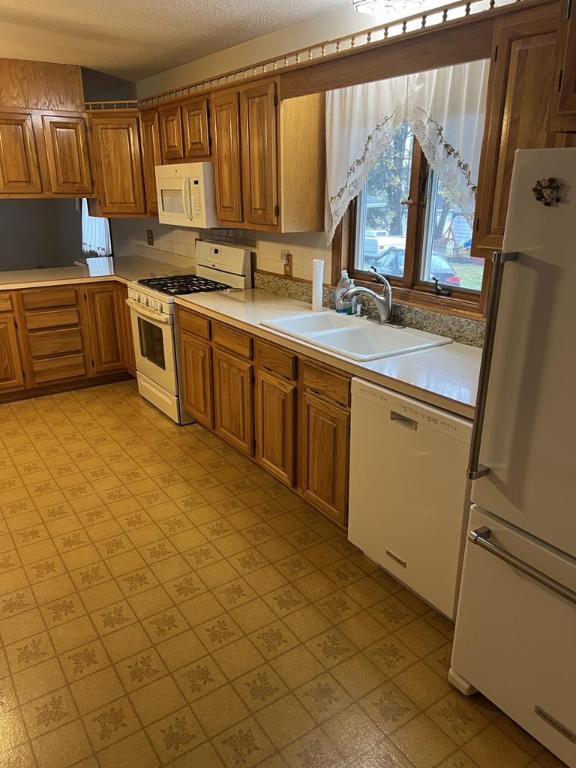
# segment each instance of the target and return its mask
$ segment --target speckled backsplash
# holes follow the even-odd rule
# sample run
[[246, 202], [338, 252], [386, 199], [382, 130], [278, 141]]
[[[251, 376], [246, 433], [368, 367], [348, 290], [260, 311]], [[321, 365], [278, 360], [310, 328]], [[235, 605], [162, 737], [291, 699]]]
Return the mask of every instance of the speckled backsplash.
[[[443, 336], [448, 336], [455, 341], [477, 347], [482, 347], [484, 338], [485, 323], [481, 320], [475, 320], [446, 314], [426, 309], [396, 303], [393, 307], [393, 322]], [[291, 279], [278, 275], [255, 271], [254, 284], [256, 288], [288, 298], [311, 303], [312, 297], [311, 282]], [[324, 306], [333, 308], [335, 300], [335, 288], [324, 286], [323, 299]], [[371, 314], [373, 308], [368, 304], [367, 308]]]

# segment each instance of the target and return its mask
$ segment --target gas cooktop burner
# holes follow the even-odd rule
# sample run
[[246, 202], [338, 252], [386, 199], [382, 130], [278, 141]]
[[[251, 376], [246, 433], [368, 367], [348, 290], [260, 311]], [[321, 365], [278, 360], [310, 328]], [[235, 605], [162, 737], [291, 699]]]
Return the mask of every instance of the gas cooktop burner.
[[194, 275], [170, 276], [168, 277], [140, 279], [138, 283], [159, 292], [173, 296], [182, 295], [200, 292], [208, 292], [224, 290], [229, 288], [229, 286], [212, 280]]

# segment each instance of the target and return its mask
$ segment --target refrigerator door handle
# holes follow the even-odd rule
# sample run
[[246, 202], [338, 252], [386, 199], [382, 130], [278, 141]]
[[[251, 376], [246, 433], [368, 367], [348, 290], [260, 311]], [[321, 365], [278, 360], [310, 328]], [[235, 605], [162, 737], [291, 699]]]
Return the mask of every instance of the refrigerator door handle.
[[478, 391], [477, 396], [468, 470], [467, 475], [469, 479], [475, 480], [485, 476], [490, 472], [489, 467], [479, 464], [479, 459], [482, 437], [487, 395], [495, 338], [503, 273], [505, 264], [510, 261], [517, 261], [521, 255], [516, 252], [494, 252], [492, 258], [492, 270], [486, 321], [485, 337], [479, 377]]
[[506, 562], [529, 577], [562, 597], [575, 605], [576, 605], [576, 592], [563, 585], [532, 566], [503, 549], [499, 547], [490, 541], [492, 530], [486, 526], [483, 526], [470, 532], [468, 537], [471, 542]]

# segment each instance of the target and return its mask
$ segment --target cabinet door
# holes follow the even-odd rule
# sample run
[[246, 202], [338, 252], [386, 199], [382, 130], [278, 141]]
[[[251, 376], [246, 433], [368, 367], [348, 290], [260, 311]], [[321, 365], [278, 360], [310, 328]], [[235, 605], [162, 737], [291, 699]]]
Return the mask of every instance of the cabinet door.
[[195, 99], [185, 102], [182, 106], [182, 114], [184, 141], [184, 156], [187, 158], [200, 158], [210, 156], [209, 119], [208, 99], [204, 97], [205, 98]]
[[[576, 114], [576, 9], [574, 5], [574, 0], [562, 0], [559, 42], [559, 48], [560, 68], [558, 80], [559, 86], [559, 94], [558, 111], [561, 115]], [[572, 123], [571, 129], [576, 130], [576, 123]]]
[[347, 411], [323, 400], [308, 392], [303, 392], [301, 399], [301, 414], [299, 443], [300, 459], [300, 474], [299, 483], [305, 497], [314, 505], [341, 525], [345, 525], [347, 518], [348, 471], [349, 451], [349, 415]]
[[181, 369], [184, 407], [198, 422], [211, 429], [214, 425], [212, 397], [213, 386], [210, 344], [193, 336], [189, 333], [183, 332], [180, 339]]
[[259, 463], [272, 474], [289, 485], [294, 485], [295, 446], [295, 414], [296, 384], [273, 375], [263, 370], [257, 370], [256, 377], [255, 421], [256, 425], [256, 457]]
[[121, 296], [116, 285], [103, 283], [89, 286], [87, 292], [88, 314], [93, 363], [93, 373], [97, 375], [107, 373], [124, 370], [126, 366], [123, 336], [124, 313], [121, 301]]
[[158, 214], [157, 195], [155, 173], [155, 166], [162, 164], [160, 141], [159, 116], [157, 111], [151, 112], [142, 112], [141, 117], [142, 149], [144, 185], [148, 214]]
[[13, 315], [8, 315], [0, 314], [0, 391], [17, 389], [24, 387], [24, 378], [20, 354], [15, 320]]
[[135, 352], [130, 309], [127, 304], [128, 294], [128, 289], [126, 285], [118, 284], [116, 288], [118, 292], [121, 310], [122, 326], [122, 335], [125, 358], [124, 356], [125, 367], [132, 375], [136, 376]]
[[242, 176], [244, 222], [262, 225], [276, 225], [278, 220], [276, 105], [276, 87], [274, 82], [267, 82], [241, 90]]
[[212, 97], [212, 124], [213, 128], [216, 204], [218, 220], [223, 223], [242, 223], [242, 189], [241, 168], [239, 99], [237, 91], [227, 91], [218, 93]]
[[501, 249], [504, 230], [512, 169], [516, 149], [553, 147], [556, 139], [547, 127], [552, 107], [557, 18], [546, 5], [540, 8], [535, 7], [496, 22], [488, 94], [489, 109], [486, 120], [479, 175], [477, 213], [473, 243], [474, 249]]
[[32, 118], [30, 114], [15, 113], [0, 113], [0, 194], [33, 194], [42, 192], [37, 153], [32, 124]]
[[216, 433], [240, 451], [248, 455], [252, 456], [254, 452], [253, 425], [253, 403], [252, 364], [248, 362], [237, 358], [214, 347], [213, 352], [214, 384], [215, 425]]
[[51, 193], [76, 195], [89, 194], [92, 190], [87, 140], [86, 123], [84, 117], [68, 117], [43, 114], [42, 118], [48, 165], [50, 188]]
[[112, 115], [90, 117], [93, 153], [93, 160], [99, 206], [101, 214], [146, 214], [141, 155], [138, 128], [138, 118], [134, 116]]
[[160, 123], [161, 146], [163, 162], [182, 159], [184, 156], [182, 123], [181, 106], [170, 106], [159, 109]]

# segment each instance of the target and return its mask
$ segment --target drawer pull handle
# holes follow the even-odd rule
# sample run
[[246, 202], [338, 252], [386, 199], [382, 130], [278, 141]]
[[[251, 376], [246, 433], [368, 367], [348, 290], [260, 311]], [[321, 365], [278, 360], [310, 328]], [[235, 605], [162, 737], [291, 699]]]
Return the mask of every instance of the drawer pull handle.
[[407, 566], [407, 561], [404, 560], [388, 549], [386, 549], [386, 554], [391, 558], [401, 565], [404, 568], [408, 567]]
[[544, 586], [572, 603], [576, 605], [576, 593], [532, 566], [526, 563], [505, 550], [499, 547], [490, 541], [492, 530], [486, 526], [483, 526], [470, 532], [468, 537], [471, 542], [504, 561], [530, 578]]
[[416, 431], [418, 428], [418, 422], [415, 420], [395, 411], [390, 411], [390, 420], [398, 422], [404, 426], [412, 430]]

